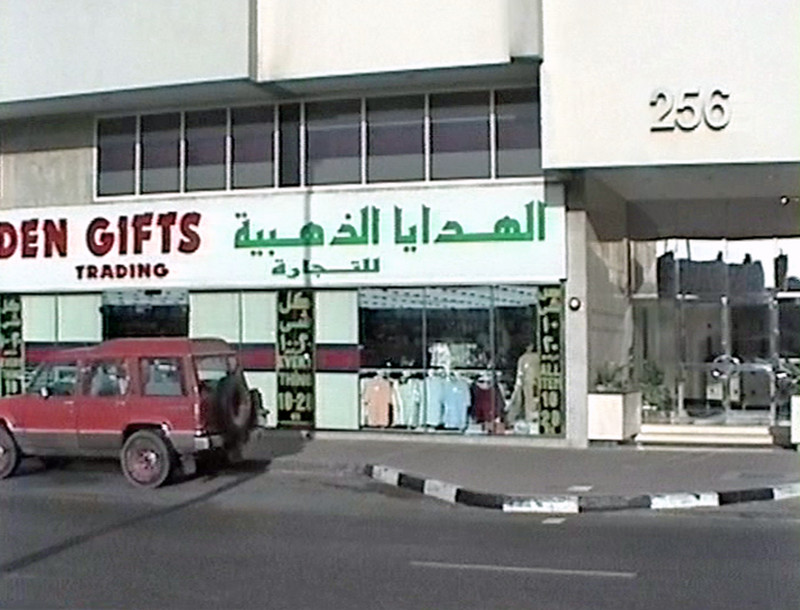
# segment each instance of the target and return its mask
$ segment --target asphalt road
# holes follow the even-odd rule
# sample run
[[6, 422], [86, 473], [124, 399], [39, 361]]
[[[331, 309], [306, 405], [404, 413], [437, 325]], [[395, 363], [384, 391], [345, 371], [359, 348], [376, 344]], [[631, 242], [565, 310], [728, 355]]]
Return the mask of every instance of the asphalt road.
[[751, 511], [744, 504], [735, 511], [665, 514], [637, 512], [580, 515], [563, 517], [514, 515], [450, 505], [373, 482], [350, 472], [271, 470], [266, 463], [256, 463], [212, 477], [200, 477], [150, 493], [130, 489], [112, 463], [80, 463], [59, 471], [37, 471], [0, 483], [0, 608], [330, 608], [399, 609], [540, 608], [550, 610], [649, 608], [660, 609], [800, 608], [800, 516], [791, 504]]

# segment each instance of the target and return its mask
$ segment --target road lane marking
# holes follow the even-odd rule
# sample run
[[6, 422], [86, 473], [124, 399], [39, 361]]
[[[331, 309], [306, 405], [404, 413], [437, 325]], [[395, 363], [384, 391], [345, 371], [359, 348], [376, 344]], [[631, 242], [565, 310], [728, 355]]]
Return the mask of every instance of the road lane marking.
[[411, 560], [409, 565], [416, 567], [439, 569], [465, 570], [530, 574], [576, 576], [628, 579], [637, 578], [637, 572], [624, 572], [593, 570], [563, 569], [536, 567], [506, 566], [500, 566], [480, 564], [466, 564], [420, 561]]
[[542, 521], [543, 524], [550, 524], [555, 525], [562, 524], [565, 520], [565, 518], [560, 518], [555, 517], [551, 518], [547, 518]]

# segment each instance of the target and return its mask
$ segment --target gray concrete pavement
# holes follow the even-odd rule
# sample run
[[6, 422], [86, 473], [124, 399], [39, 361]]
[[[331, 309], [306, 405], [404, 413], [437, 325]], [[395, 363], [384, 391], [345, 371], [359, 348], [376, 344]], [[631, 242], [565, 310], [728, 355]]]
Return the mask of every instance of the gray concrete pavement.
[[318, 438], [307, 439], [297, 433], [265, 431], [248, 449], [247, 455], [272, 460], [273, 467], [301, 469], [305, 468], [358, 469], [367, 464], [380, 464], [427, 479], [435, 479], [468, 489], [489, 493], [526, 496], [539, 494], [626, 495], [738, 490], [800, 483], [800, 457], [796, 451], [784, 449], [640, 449], [633, 447], [574, 449], [554, 449], [443, 440], [439, 442], [353, 438], [328, 434]]

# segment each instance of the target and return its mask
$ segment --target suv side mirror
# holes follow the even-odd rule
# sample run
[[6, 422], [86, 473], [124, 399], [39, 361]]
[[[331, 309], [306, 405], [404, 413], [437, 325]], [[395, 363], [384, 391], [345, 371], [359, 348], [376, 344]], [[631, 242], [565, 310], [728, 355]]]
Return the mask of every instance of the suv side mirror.
[[48, 387], [44, 386], [40, 388], [39, 393], [43, 399], [48, 399], [51, 393]]

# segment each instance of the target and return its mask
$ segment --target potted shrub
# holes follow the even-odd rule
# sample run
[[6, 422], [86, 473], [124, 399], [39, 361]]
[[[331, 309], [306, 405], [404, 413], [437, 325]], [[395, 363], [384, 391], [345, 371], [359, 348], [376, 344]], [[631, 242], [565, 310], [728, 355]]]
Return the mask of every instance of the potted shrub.
[[631, 383], [630, 365], [606, 362], [597, 370], [592, 390], [588, 396], [588, 440], [593, 441], [625, 441], [632, 438], [640, 431], [641, 421], [642, 392]]

